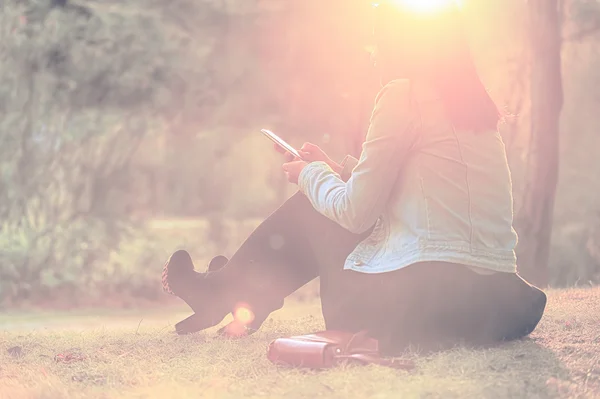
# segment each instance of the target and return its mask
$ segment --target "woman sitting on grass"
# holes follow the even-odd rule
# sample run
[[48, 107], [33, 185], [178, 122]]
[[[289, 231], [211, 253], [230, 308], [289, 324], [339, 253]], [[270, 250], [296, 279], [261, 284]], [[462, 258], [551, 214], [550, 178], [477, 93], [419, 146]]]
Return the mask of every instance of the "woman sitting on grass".
[[380, 4], [375, 32], [377, 66], [383, 86], [377, 97], [360, 159], [348, 157], [339, 165], [314, 144], [304, 144], [302, 156], [311, 162], [290, 159], [282, 166], [289, 180], [300, 189], [256, 229], [229, 260], [221, 256], [212, 260], [207, 273], [196, 272], [188, 252], [176, 251], [163, 268], [164, 289], [182, 298], [196, 313], [175, 327], [181, 335], [214, 326], [241, 306], [248, 309], [253, 317], [245, 332], [257, 330], [270, 313], [282, 307], [284, 298], [319, 276], [322, 310], [327, 330], [366, 331], [380, 341], [382, 352], [393, 355], [412, 344], [432, 350], [459, 343], [485, 345], [526, 336], [537, 326], [545, 309], [546, 295], [517, 275], [511, 179], [504, 145], [497, 128], [500, 113], [479, 79], [463, 33], [458, 9], [448, 9], [435, 15], [417, 16], [399, 7]]

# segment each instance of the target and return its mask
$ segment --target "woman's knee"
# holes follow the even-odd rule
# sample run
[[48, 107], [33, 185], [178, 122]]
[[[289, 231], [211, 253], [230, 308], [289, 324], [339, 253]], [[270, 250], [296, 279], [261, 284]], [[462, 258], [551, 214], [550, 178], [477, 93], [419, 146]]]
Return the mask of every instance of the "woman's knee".
[[516, 328], [504, 336], [503, 340], [508, 341], [522, 338], [531, 334], [538, 326], [543, 316], [547, 302], [547, 295], [542, 291], [535, 287], [532, 287], [532, 294], [522, 305], [523, 307], [516, 321]]
[[531, 333], [537, 326], [541, 320], [545, 311], [547, 303], [547, 295], [541, 290], [537, 288], [533, 287], [534, 292], [533, 296], [533, 300], [531, 314], [532, 328], [527, 334]]

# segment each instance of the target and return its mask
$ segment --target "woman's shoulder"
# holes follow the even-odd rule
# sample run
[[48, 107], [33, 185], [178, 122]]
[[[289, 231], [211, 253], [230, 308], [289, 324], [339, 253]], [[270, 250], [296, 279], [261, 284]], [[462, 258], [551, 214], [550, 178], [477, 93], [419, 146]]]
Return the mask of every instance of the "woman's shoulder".
[[407, 95], [410, 93], [411, 81], [410, 79], [397, 79], [390, 81], [383, 86], [380, 91], [379, 95], [390, 92], [392, 93], [403, 94]]
[[419, 80], [403, 79], [396, 79], [389, 82], [385, 85], [382, 88], [379, 92], [377, 97], [378, 99], [384, 96], [391, 97], [398, 99], [402, 98], [406, 99], [410, 99], [419, 103], [426, 103], [432, 101], [440, 100], [441, 97], [437, 89], [429, 82]]
[[411, 94], [411, 81], [408, 79], [396, 79], [387, 83], [381, 88], [376, 97], [376, 104], [389, 103], [406, 103], [409, 101]]

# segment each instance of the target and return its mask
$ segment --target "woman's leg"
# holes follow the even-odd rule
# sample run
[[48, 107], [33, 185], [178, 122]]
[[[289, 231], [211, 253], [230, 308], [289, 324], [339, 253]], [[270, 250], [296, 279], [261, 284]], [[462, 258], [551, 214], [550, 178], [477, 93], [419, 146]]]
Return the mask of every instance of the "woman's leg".
[[176, 295], [183, 299], [196, 314], [178, 324], [177, 331], [188, 334], [217, 324], [238, 305], [242, 304], [251, 309], [256, 317], [250, 328], [257, 329], [270, 313], [282, 307], [284, 298], [329, 269], [341, 269], [346, 257], [364, 237], [353, 234], [316, 212], [306, 197], [298, 191], [254, 230], [221, 270], [207, 273], [192, 273], [191, 260], [180, 261], [173, 256], [165, 268], [169, 286], [174, 287], [177, 281], [181, 282], [178, 290], [172, 289]]

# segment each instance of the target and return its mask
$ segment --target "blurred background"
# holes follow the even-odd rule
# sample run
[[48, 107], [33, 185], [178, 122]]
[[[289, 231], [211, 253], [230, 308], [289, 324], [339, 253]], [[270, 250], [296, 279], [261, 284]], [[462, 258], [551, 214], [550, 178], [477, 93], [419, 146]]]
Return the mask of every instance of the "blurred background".
[[[297, 147], [308, 141], [318, 144], [339, 161], [348, 153], [358, 157], [379, 83], [369, 61], [373, 7], [364, 0], [80, 0], [1, 0], [0, 17], [0, 306], [125, 306], [168, 301], [160, 286], [160, 274], [167, 257], [178, 248], [188, 249], [201, 269], [217, 253], [230, 256], [257, 224], [295, 191], [281, 171], [281, 158], [258, 130], [268, 127]], [[600, 283], [600, 85], [600, 3], [596, 0], [462, 0], [472, 47], [483, 81], [507, 117], [501, 128], [509, 156], [514, 185], [515, 212], [522, 251], [539, 252], [533, 243], [549, 236], [548, 256], [541, 256], [546, 282], [557, 287]], [[564, 94], [557, 132], [540, 130], [540, 106], [561, 98], [561, 88]], [[559, 168], [555, 199], [551, 175], [546, 191], [538, 189], [547, 163]], [[545, 212], [533, 230], [529, 229], [538, 205]], [[544, 75], [558, 67], [562, 77]], [[555, 66], [547, 54], [558, 50]], [[534, 7], [546, 1], [554, 10]], [[542, 33], [557, 31], [556, 37]]]

